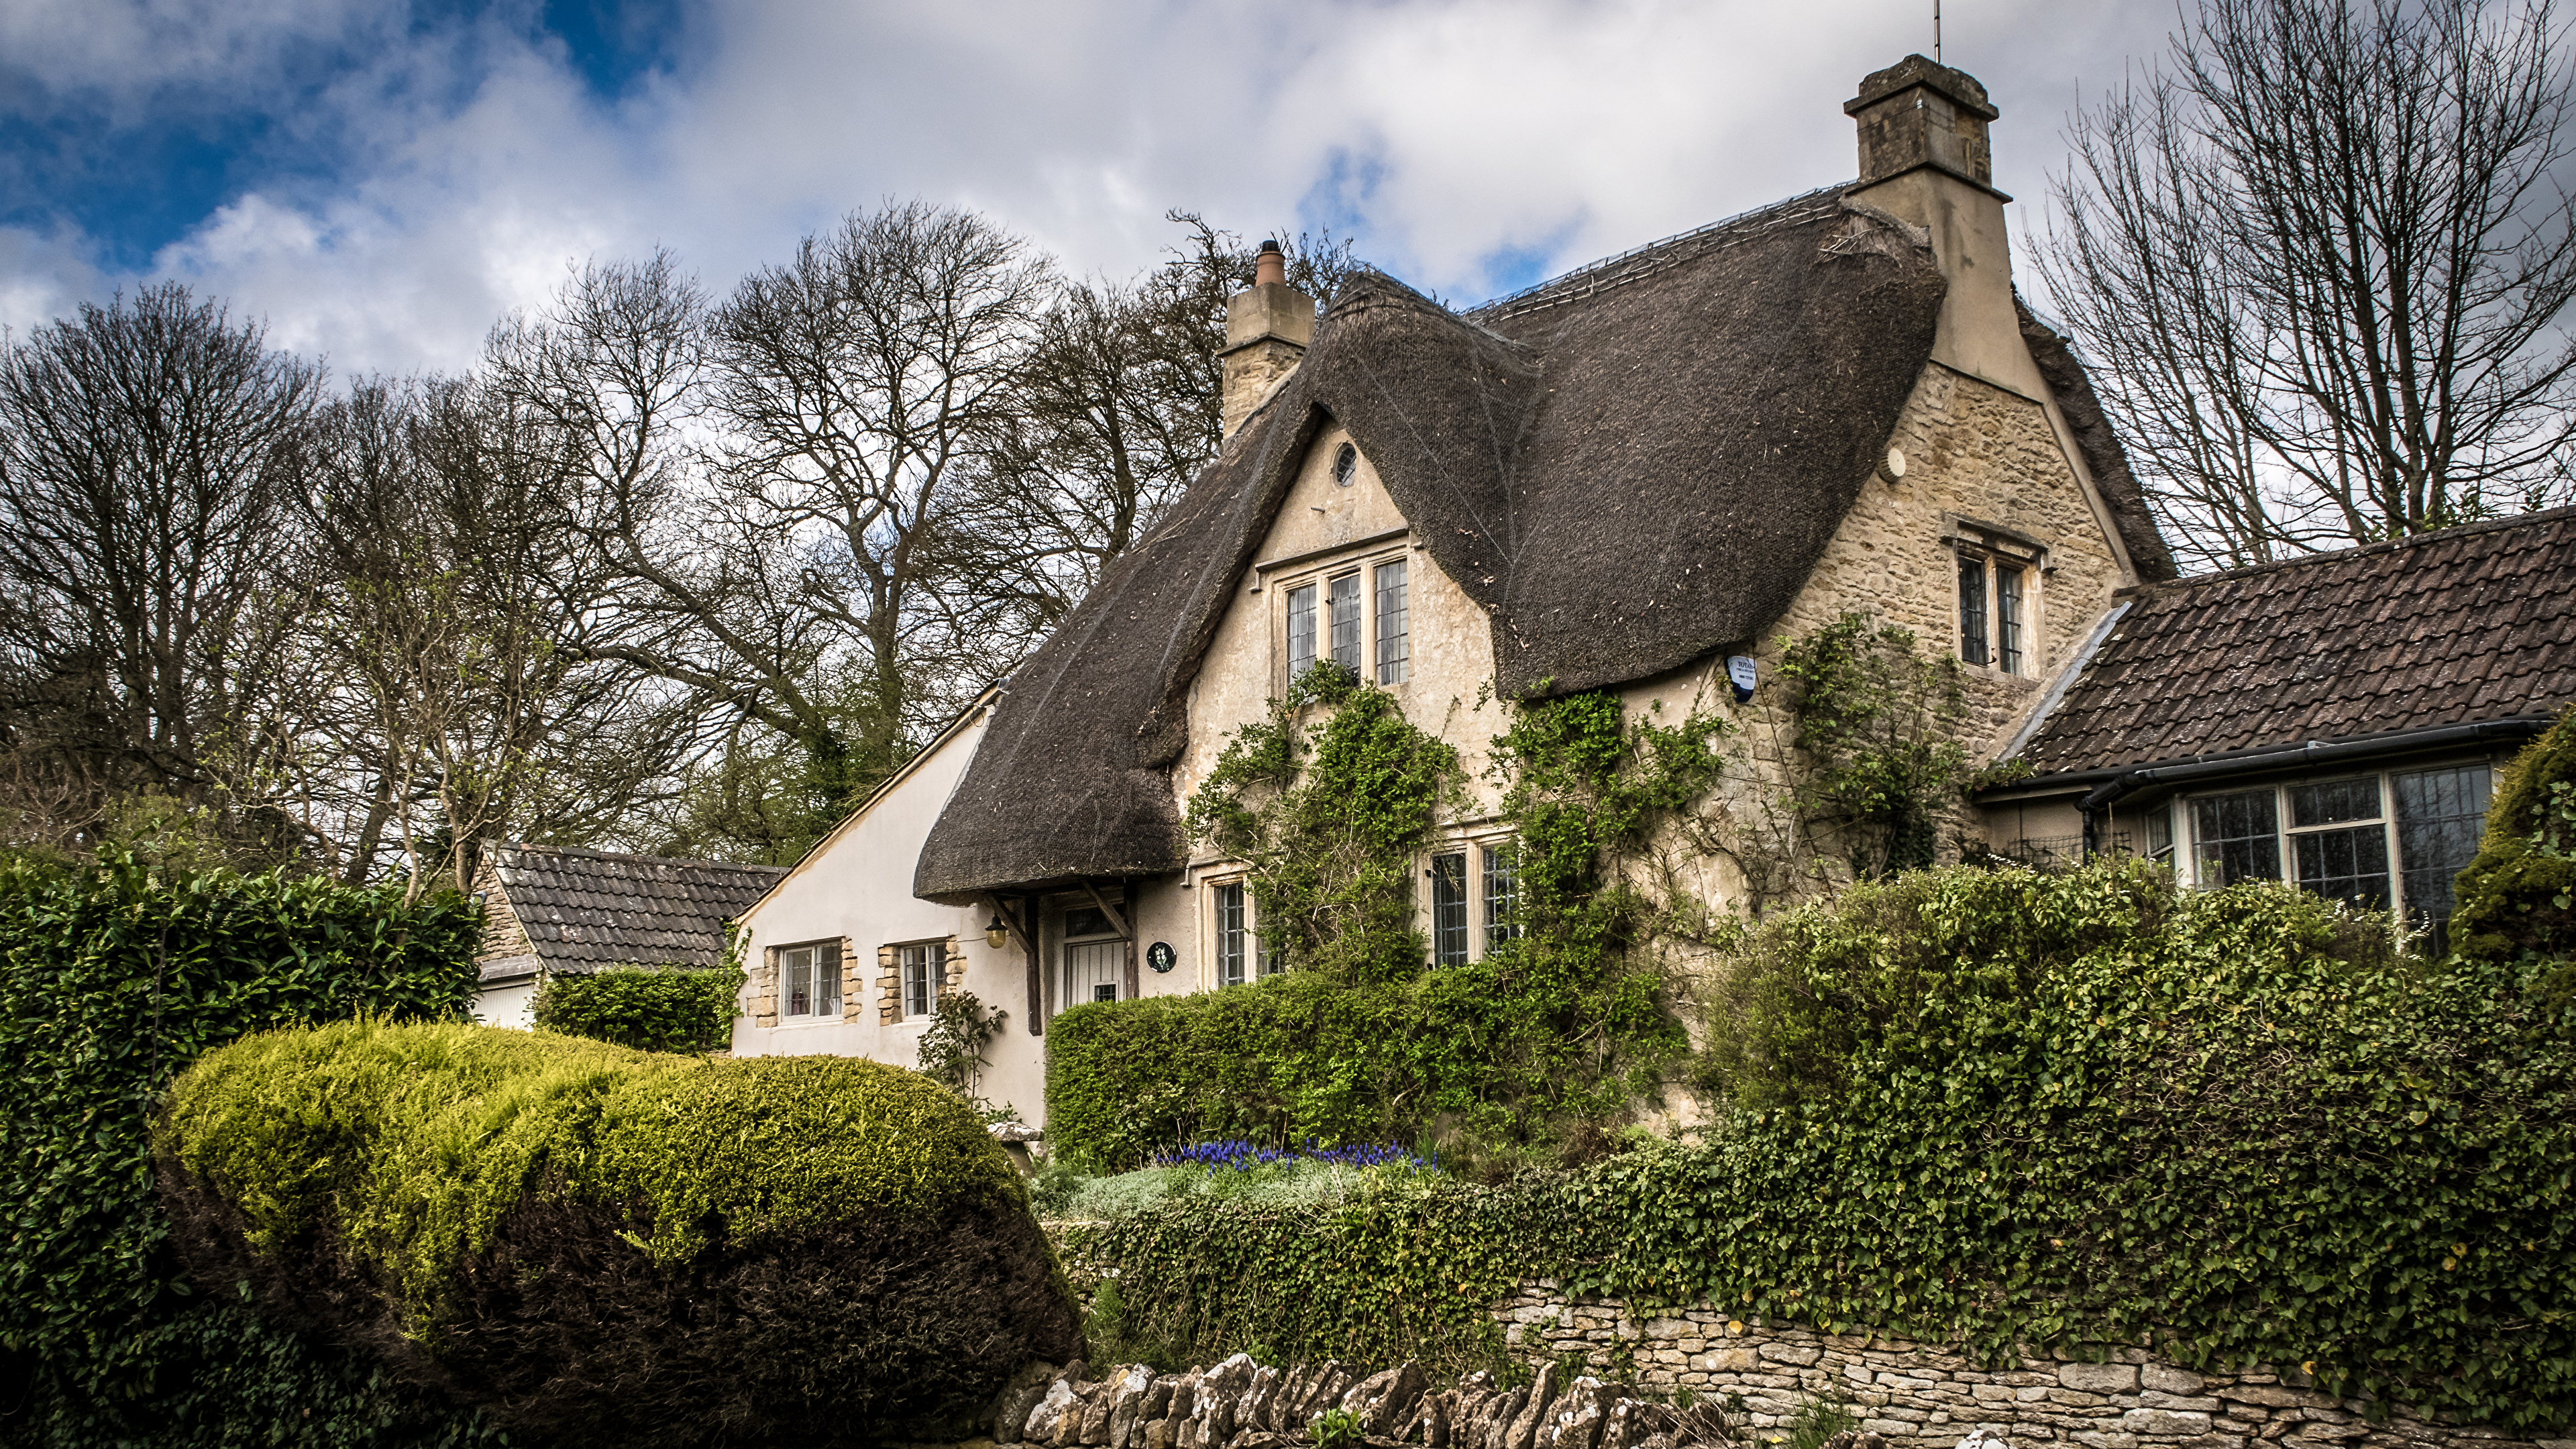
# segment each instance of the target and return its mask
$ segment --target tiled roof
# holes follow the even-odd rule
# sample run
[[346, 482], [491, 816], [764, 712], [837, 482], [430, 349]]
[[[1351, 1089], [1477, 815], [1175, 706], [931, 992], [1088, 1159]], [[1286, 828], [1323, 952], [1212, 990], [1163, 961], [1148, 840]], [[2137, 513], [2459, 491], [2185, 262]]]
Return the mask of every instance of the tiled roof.
[[2576, 509], [2555, 510], [2133, 590], [2111, 633], [2015, 754], [2043, 775], [2150, 764], [2247, 749], [2341, 739], [2550, 713], [2576, 699]]
[[530, 946], [548, 971], [584, 971], [622, 964], [714, 966], [722, 960], [724, 922], [746, 910], [786, 872], [782, 867], [671, 859], [512, 843], [496, 847], [493, 868], [500, 895], [526, 934]]

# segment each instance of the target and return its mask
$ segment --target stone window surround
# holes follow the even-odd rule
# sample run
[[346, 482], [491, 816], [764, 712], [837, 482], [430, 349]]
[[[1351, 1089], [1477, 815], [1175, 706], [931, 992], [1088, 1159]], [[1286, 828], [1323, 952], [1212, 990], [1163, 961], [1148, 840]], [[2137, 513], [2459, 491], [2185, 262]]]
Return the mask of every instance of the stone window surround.
[[[1311, 585], [1317, 589], [1317, 659], [1330, 657], [1330, 629], [1327, 601], [1330, 579], [1345, 575], [1359, 575], [1361, 678], [1375, 681], [1376, 596], [1374, 571], [1378, 565], [1408, 558], [1424, 546], [1407, 527], [1300, 554], [1253, 564], [1247, 593], [1273, 593], [1272, 617], [1268, 630], [1273, 663], [1269, 672], [1277, 689], [1284, 694], [1289, 682], [1289, 599], [1294, 590]], [[1407, 621], [1420, 607], [1419, 586], [1425, 571], [1408, 566], [1406, 588]], [[1412, 681], [1413, 671], [1408, 668], [1405, 679], [1382, 687], [1399, 690]]]
[[1435, 841], [1423, 849], [1419, 863], [1421, 877], [1426, 883], [1417, 899], [1417, 912], [1428, 939], [1433, 928], [1430, 886], [1432, 856], [1462, 853], [1466, 855], [1467, 898], [1466, 903], [1470, 945], [1469, 962], [1485, 958], [1496, 944], [1489, 937], [1483, 851], [1498, 848], [1518, 840], [1516, 832], [1502, 825], [1487, 825], [1463, 829]]
[[[2048, 544], [2016, 530], [1961, 515], [1944, 513], [1939, 541], [1961, 560], [1986, 564], [1984, 583], [1988, 662], [1982, 664], [1966, 660], [1960, 606], [1954, 597], [1949, 604], [1952, 632], [1949, 656], [1977, 676], [2035, 686], [2047, 670], [2043, 649], [2046, 582], [2056, 571]], [[2022, 569], [2025, 577], [2020, 618], [2022, 669], [2008, 672], [2001, 665], [2000, 606], [1997, 566]]]
[[[877, 1017], [880, 1025], [921, 1025], [928, 1017], [906, 1017], [902, 1011], [901, 951], [908, 947], [938, 945], [943, 949], [942, 970], [936, 993], [942, 998], [962, 988], [966, 965], [958, 935], [919, 938], [882, 944], [876, 950]], [[864, 1005], [845, 995], [845, 1009], [852, 1020], [858, 1019]]]
[[[754, 1026], [764, 1028], [817, 1026], [855, 1020], [862, 980], [851, 939], [845, 936], [808, 938], [766, 946], [749, 977], [749, 1007]], [[781, 952], [826, 944], [838, 944], [841, 1013], [835, 1018], [784, 1015], [781, 1009], [783, 994]]]

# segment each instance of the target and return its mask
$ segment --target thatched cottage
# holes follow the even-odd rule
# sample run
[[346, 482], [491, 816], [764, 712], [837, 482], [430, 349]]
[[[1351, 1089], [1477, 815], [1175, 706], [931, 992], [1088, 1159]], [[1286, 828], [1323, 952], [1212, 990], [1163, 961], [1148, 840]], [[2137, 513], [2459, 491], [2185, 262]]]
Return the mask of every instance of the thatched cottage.
[[[754, 954], [735, 1046], [742, 1053], [849, 1052], [907, 1064], [942, 993], [962, 988], [1010, 1014], [983, 1090], [1041, 1120], [1045, 1023], [1069, 1003], [1221, 989], [1258, 975], [1262, 962], [1243, 867], [1187, 840], [1181, 812], [1231, 736], [1319, 658], [1345, 662], [1459, 751], [1475, 780], [1511, 699], [1609, 689], [1635, 711], [1726, 701], [1731, 657], [1767, 677], [1779, 641], [1858, 609], [1961, 659], [1971, 706], [1964, 741], [1981, 760], [2023, 750], [2038, 775], [1996, 795], [1986, 826], [2002, 845], [2144, 830], [2138, 807], [2157, 801], [2187, 831], [2198, 781], [2137, 776], [2173, 750], [2263, 748], [2281, 737], [2248, 694], [2237, 727], [2188, 732], [2189, 705], [2139, 713], [2164, 652], [2242, 594], [2291, 584], [2180, 581], [2075, 356], [2014, 294], [2003, 196], [1990, 185], [1988, 96], [1974, 79], [1917, 55], [1867, 78], [1844, 109], [1858, 123], [1860, 177], [1611, 258], [1460, 315], [1375, 272], [1352, 276], [1321, 318], [1272, 261], [1230, 308], [1223, 455], [1007, 683], [962, 716], [743, 916]], [[1424, 853], [1424, 923], [1438, 953], [1480, 953], [1513, 888], [1508, 830], [1487, 798], [1456, 813]], [[2501, 734], [2442, 738], [2448, 765], [2483, 764]], [[1741, 897], [1724, 861], [1707, 860], [1695, 889], [1719, 904]], [[2404, 570], [2416, 555], [2395, 551], [2364, 569]]]

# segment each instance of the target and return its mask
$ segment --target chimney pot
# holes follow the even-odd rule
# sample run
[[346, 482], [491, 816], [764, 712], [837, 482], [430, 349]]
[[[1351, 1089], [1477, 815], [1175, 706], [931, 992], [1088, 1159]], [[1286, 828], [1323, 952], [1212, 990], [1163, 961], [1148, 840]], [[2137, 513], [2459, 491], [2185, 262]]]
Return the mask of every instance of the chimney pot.
[[1285, 285], [1285, 258], [1280, 244], [1274, 239], [1266, 239], [1261, 243], [1256, 259], [1255, 285]]

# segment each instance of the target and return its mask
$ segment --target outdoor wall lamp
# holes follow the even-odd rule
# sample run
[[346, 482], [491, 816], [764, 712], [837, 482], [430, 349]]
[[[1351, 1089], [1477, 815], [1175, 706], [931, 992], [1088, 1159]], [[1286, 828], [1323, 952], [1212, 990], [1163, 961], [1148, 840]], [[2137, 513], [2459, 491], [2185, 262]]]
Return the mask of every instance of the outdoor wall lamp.
[[1006, 945], [1009, 935], [1007, 926], [997, 911], [993, 916], [984, 934], [989, 948], [999, 951]]

